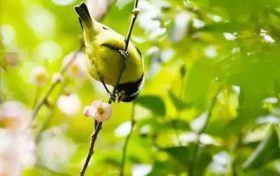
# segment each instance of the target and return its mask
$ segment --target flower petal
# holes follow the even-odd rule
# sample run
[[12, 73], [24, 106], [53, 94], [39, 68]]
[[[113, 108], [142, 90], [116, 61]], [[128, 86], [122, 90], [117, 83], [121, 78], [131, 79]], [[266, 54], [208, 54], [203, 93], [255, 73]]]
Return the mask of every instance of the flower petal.
[[97, 100], [93, 102], [92, 105], [93, 107], [97, 109], [98, 108], [102, 106], [102, 101], [98, 100]]
[[112, 113], [112, 109], [111, 104], [105, 103], [104, 104], [103, 102], [102, 107], [104, 110], [103, 118], [106, 120], [107, 120], [111, 117]]
[[91, 106], [86, 106], [84, 109], [83, 113], [85, 117], [94, 117], [96, 113], [96, 109]]

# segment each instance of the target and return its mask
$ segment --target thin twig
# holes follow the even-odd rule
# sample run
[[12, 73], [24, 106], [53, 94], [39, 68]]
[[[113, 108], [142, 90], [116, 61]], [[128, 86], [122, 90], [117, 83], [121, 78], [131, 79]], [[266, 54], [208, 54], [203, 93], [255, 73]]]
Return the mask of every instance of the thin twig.
[[131, 120], [131, 127], [129, 133], [126, 138], [125, 141], [124, 146], [122, 152], [121, 168], [120, 169], [120, 176], [123, 176], [124, 175], [124, 171], [126, 159], [127, 149], [132, 133], [135, 125], [136, 124], [134, 112], [135, 112], [135, 100], [132, 105]]
[[214, 107], [216, 103], [218, 94], [220, 93], [221, 87], [220, 87], [214, 96], [214, 97], [209, 108], [208, 114], [206, 118], [206, 120], [203, 125], [201, 129], [197, 132], [197, 137], [196, 142], [194, 147], [193, 155], [189, 169], [189, 175], [191, 176], [195, 175], [194, 172], [196, 171], [196, 167], [198, 156], [198, 152], [200, 149], [200, 137], [202, 133], [203, 133], [207, 126], [212, 115], [212, 112]]
[[83, 167], [80, 173], [80, 176], [84, 176], [84, 175], [86, 171], [92, 155], [93, 155], [94, 151], [95, 141], [96, 143], [97, 137], [99, 133], [102, 128], [102, 122], [98, 123], [97, 124], [95, 130], [91, 136], [90, 148], [89, 146], [89, 148], [87, 157]]
[[[54, 116], [55, 112], [55, 110], [57, 109], [53, 108], [50, 114], [45, 120], [42, 124], [38, 129], [38, 132], [34, 134], [35, 143], [37, 144], [41, 139], [41, 133], [47, 128]], [[59, 97], [63, 91], [64, 88], [66, 84], [65, 83], [67, 82], [62, 82], [61, 88], [58, 94], [53, 100], [53, 102], [57, 102], [57, 101]]]
[[[139, 13], [133, 13], [133, 16], [130, 26], [127, 36], [125, 40], [125, 47], [124, 51], [127, 51], [129, 44], [130, 39], [134, 25], [136, 21], [138, 14]], [[137, 9], [138, 5], [138, 0], [135, 0], [133, 12]]]
[[[33, 111], [32, 117], [32, 121], [34, 121], [37, 115], [42, 107], [47, 101], [48, 98], [53, 91], [60, 82], [59, 80], [55, 80], [44, 96], [39, 102], [36, 106]], [[76, 58], [78, 53], [81, 52], [84, 47], [84, 46], [82, 43], [81, 46], [79, 48], [74, 54], [67, 64], [64, 65], [61, 69], [59, 73], [60, 75], [61, 73], [61, 75], [65, 73], [65, 72], [68, 68], [74, 61]]]
[[33, 102], [32, 108], [35, 108], [36, 105], [38, 100], [40, 91], [40, 87], [36, 87], [35, 94]]
[[119, 74], [115, 85], [113, 90], [112, 95], [109, 100], [108, 103], [111, 104], [116, 95], [115, 95], [117, 91], [118, 86], [122, 75], [125, 69], [126, 65], [126, 61], [128, 57], [129, 52], [128, 54], [127, 52], [129, 45], [130, 39], [133, 29], [135, 23], [138, 15], [138, 13], [134, 11], [136, 10], [138, 6], [138, 1], [140, 0], [135, 0], [133, 11], [133, 17], [131, 21], [127, 36], [124, 41], [125, 41], [125, 46], [123, 52], [121, 52], [121, 54], [123, 58], [121, 65], [121, 69]]
[[[133, 28], [137, 17], [138, 13], [133, 13], [133, 17], [131, 22], [127, 36], [125, 39], [125, 44], [124, 51], [122, 52], [120, 52], [123, 58], [121, 65], [121, 69], [119, 74], [117, 78], [117, 80], [112, 93], [108, 101], [109, 104], [112, 104], [113, 101], [122, 75], [124, 70], [125, 70], [126, 61], [128, 57], [129, 56], [124, 53], [127, 53], [129, 43]], [[102, 123], [95, 121], [95, 130], [93, 136], [92, 134], [90, 145], [85, 163], [84, 164], [80, 173], [80, 176], [84, 176], [91, 158], [94, 152], [94, 147], [99, 133], [102, 128]], [[135, 2], [133, 10], [137, 9], [138, 4], [138, 0], [135, 0]]]

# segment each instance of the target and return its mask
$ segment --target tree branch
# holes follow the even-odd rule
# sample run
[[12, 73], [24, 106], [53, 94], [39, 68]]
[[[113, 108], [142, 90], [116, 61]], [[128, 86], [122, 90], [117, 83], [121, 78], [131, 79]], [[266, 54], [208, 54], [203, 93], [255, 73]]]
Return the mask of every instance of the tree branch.
[[129, 133], [126, 138], [125, 141], [124, 146], [122, 152], [121, 168], [120, 169], [120, 176], [123, 176], [124, 174], [125, 163], [126, 159], [127, 149], [132, 133], [135, 125], [136, 124], [134, 112], [135, 112], [135, 103], [134, 101], [132, 105], [131, 120], [131, 127]]
[[[56, 87], [60, 82], [59, 80], [55, 80], [44, 96], [35, 107], [32, 114], [32, 121], [34, 121], [37, 115], [42, 107], [47, 101], [48, 98]], [[81, 42], [81, 45], [78, 50], [74, 53], [73, 57], [70, 59], [68, 63], [63, 66], [59, 72], [60, 75], [61, 73], [61, 75], [65, 73], [65, 72], [68, 68], [74, 61], [75, 60], [78, 53], [81, 52], [84, 47], [84, 46]]]
[[111, 104], [116, 95], [116, 92], [122, 75], [124, 70], [125, 70], [126, 65], [126, 61], [128, 58], [128, 54], [127, 52], [130, 40], [130, 39], [133, 29], [135, 23], [138, 15], [139, 14], [139, 10], [137, 9], [138, 5], [138, 0], [135, 0], [133, 11], [132, 10], [133, 17], [131, 21], [127, 36], [124, 41], [125, 41], [125, 46], [123, 52], [121, 52], [121, 54], [123, 58], [121, 65], [121, 69], [119, 74], [115, 85], [111, 96], [108, 102], [110, 104]]
[[[126, 61], [128, 57], [128, 54], [126, 54], [128, 49], [130, 39], [134, 25], [138, 15], [139, 11], [137, 8], [138, 4], [138, 0], [135, 0], [135, 2], [133, 10], [133, 17], [131, 22], [130, 25], [127, 36], [125, 39], [125, 44], [124, 51], [122, 52], [120, 52], [123, 58], [121, 65], [121, 69], [116, 82], [112, 93], [108, 101], [109, 104], [113, 104], [112, 103], [116, 95], [118, 86], [122, 75], [126, 65]], [[90, 146], [89, 149], [86, 160], [84, 164], [81, 173], [80, 171], [80, 176], [84, 176], [91, 158], [94, 152], [94, 147], [99, 133], [102, 128], [102, 123], [95, 121], [95, 131], [91, 138]]]
[[94, 151], [95, 141], [96, 143], [97, 137], [99, 133], [102, 128], [102, 122], [99, 123], [97, 123], [95, 130], [91, 136], [91, 140], [90, 145], [87, 156], [86, 160], [80, 173], [80, 176], [84, 176], [84, 175], [86, 171], [92, 155], [93, 155]]

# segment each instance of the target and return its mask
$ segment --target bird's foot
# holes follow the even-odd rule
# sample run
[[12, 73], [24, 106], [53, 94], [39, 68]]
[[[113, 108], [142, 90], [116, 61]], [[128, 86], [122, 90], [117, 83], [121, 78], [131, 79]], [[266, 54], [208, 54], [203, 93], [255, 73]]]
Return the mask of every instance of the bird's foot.
[[128, 58], [128, 52], [123, 50], [118, 50], [121, 55], [126, 59]]

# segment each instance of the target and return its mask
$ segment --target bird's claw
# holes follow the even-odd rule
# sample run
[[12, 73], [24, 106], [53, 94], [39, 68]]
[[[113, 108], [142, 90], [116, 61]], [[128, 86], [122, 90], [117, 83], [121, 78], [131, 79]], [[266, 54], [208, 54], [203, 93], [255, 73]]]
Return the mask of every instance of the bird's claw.
[[119, 50], [119, 52], [126, 60], [128, 57], [128, 52], [123, 50]]
[[116, 100], [116, 96], [114, 94], [110, 94], [110, 100], [113, 102], [117, 101]]
[[116, 91], [115, 94], [111, 93], [110, 96], [110, 100], [113, 102], [118, 102], [116, 103], [120, 102], [124, 94], [124, 92], [120, 92]]

